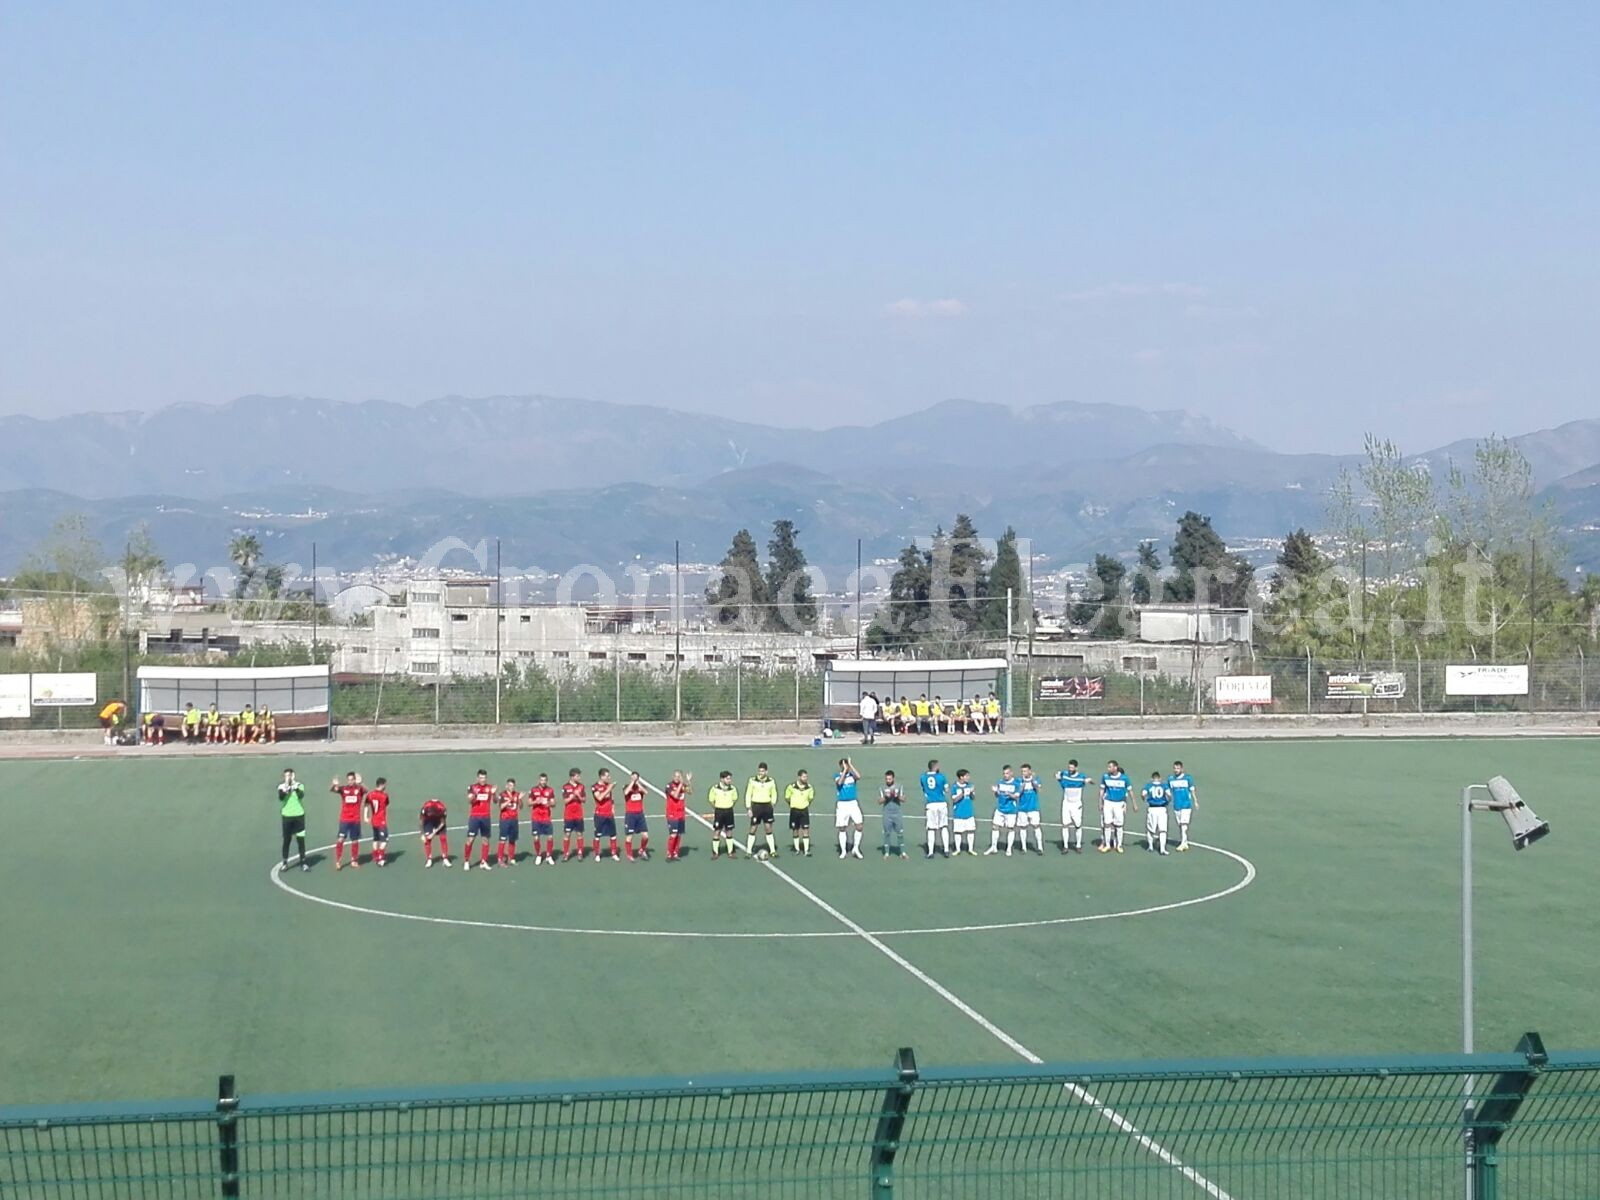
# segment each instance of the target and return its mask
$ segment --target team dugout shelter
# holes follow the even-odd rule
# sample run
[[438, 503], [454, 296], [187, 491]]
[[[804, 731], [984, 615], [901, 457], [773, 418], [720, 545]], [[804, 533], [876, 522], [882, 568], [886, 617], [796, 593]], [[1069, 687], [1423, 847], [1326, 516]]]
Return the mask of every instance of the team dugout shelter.
[[920, 696], [939, 697], [946, 702], [987, 697], [991, 691], [1004, 698], [1007, 660], [1000, 658], [956, 660], [876, 660], [836, 659], [825, 667], [822, 717], [825, 726], [860, 725], [860, 698], [874, 692], [881, 703], [906, 697], [914, 701]]
[[238, 713], [247, 705], [259, 712], [265, 706], [273, 711], [280, 734], [295, 732], [332, 737], [331, 668], [325, 665], [265, 667], [203, 667], [148, 665], [137, 669], [138, 714], [157, 713], [165, 715], [169, 729], [174, 729], [188, 703], [204, 713], [213, 703], [224, 714]]

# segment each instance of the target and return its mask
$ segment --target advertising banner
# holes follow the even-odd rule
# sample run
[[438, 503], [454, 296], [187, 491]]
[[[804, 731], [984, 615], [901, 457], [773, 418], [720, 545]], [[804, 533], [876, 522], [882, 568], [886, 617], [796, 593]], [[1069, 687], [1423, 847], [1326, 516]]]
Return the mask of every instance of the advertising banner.
[[1272, 675], [1240, 675], [1236, 676], [1218, 676], [1214, 682], [1214, 699], [1217, 706], [1236, 705], [1266, 705], [1272, 703]]
[[1327, 699], [1393, 699], [1405, 697], [1406, 692], [1406, 678], [1403, 673], [1391, 671], [1328, 673]]
[[1446, 695], [1463, 697], [1524, 696], [1529, 693], [1529, 668], [1525, 665], [1467, 664], [1469, 665], [1446, 665]]

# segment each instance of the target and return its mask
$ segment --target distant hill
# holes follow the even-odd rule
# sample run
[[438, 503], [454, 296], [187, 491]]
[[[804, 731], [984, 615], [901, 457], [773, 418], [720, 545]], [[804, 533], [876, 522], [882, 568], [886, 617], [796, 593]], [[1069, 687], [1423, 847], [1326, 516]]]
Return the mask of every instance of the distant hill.
[[[1553, 428], [1515, 436], [1510, 439], [1528, 459], [1534, 470], [1536, 487], [1544, 488], [1567, 476], [1600, 463], [1600, 417], [1569, 422]], [[1463, 439], [1420, 456], [1438, 469], [1446, 459], [1451, 459], [1464, 468], [1471, 468], [1476, 442]]]
[[835, 475], [866, 474], [889, 479], [927, 478], [930, 472], [983, 469], [986, 460], [1033, 450], [1123, 456], [1161, 441], [1250, 450], [1250, 440], [1193, 414], [1068, 401], [1025, 409], [953, 399], [919, 413], [860, 427], [800, 431], [654, 407], [528, 396], [472, 399], [449, 397], [413, 407], [378, 401], [351, 403], [292, 397], [248, 397], [217, 406], [179, 405], [148, 413], [97, 413], [42, 420], [19, 416], [0, 418], [0, 490], [43, 488], [94, 498], [156, 493], [213, 498], [253, 489], [271, 489], [282, 503], [306, 486], [332, 486], [356, 492], [433, 488], [480, 496], [528, 495], [558, 489], [627, 483], [696, 483], [723, 471], [788, 461], [804, 463]]
[[[686, 561], [715, 561], [737, 528], [749, 525], [763, 543], [772, 519], [795, 519], [809, 557], [836, 578], [853, 565], [858, 537], [868, 558], [888, 558], [965, 510], [991, 538], [1010, 524], [1053, 564], [1079, 562], [1153, 538], [1165, 549], [1177, 517], [1190, 508], [1209, 514], [1226, 539], [1257, 542], [1325, 524], [1327, 488], [1359, 455], [1280, 455], [1199, 417], [1071, 401], [1023, 409], [958, 400], [872, 425], [816, 431], [792, 430], [651, 408], [524, 396], [400, 405], [252, 398], [216, 408], [183, 407], [145, 416], [102, 414], [48, 421], [0, 419], [0, 575], [13, 570], [60, 514], [84, 511], [112, 555], [134, 525], [145, 521], [169, 562], [226, 567], [226, 545], [238, 532], [255, 532], [273, 561], [306, 563], [315, 540], [321, 564], [350, 570], [393, 558], [422, 558], [442, 544], [501, 540], [507, 568], [564, 571], [582, 562], [604, 567], [669, 560], [676, 539]], [[1600, 421], [1582, 421], [1515, 439], [1530, 455], [1579, 563], [1600, 567], [1600, 472]], [[1448, 460], [1469, 463], [1473, 444], [1462, 442], [1413, 458], [1442, 473]]]

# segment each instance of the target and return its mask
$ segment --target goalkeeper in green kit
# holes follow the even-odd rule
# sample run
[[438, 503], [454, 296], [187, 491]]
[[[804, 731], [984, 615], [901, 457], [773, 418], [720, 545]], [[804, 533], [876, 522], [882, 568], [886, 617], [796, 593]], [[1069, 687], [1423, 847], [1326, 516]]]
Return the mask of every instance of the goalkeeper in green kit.
[[282, 780], [277, 789], [277, 797], [280, 808], [282, 839], [281, 849], [282, 869], [288, 869], [291, 841], [298, 841], [298, 863], [302, 871], [310, 871], [306, 855], [305, 791], [292, 769], [284, 769]]

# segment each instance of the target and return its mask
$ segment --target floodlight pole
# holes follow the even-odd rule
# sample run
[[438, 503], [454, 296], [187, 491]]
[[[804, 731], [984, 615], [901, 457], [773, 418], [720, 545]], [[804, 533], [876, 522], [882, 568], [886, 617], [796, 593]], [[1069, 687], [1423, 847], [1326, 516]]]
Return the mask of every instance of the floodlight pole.
[[[1462, 788], [1461, 803], [1462, 841], [1461, 897], [1462, 909], [1462, 1053], [1469, 1055], [1474, 1052], [1474, 1024], [1473, 838], [1472, 833], [1473, 792], [1487, 790], [1486, 784], [1471, 784]], [[1473, 1077], [1467, 1074], [1462, 1081], [1462, 1128], [1466, 1167], [1464, 1179], [1464, 1200], [1474, 1200], [1473, 1143]]]

